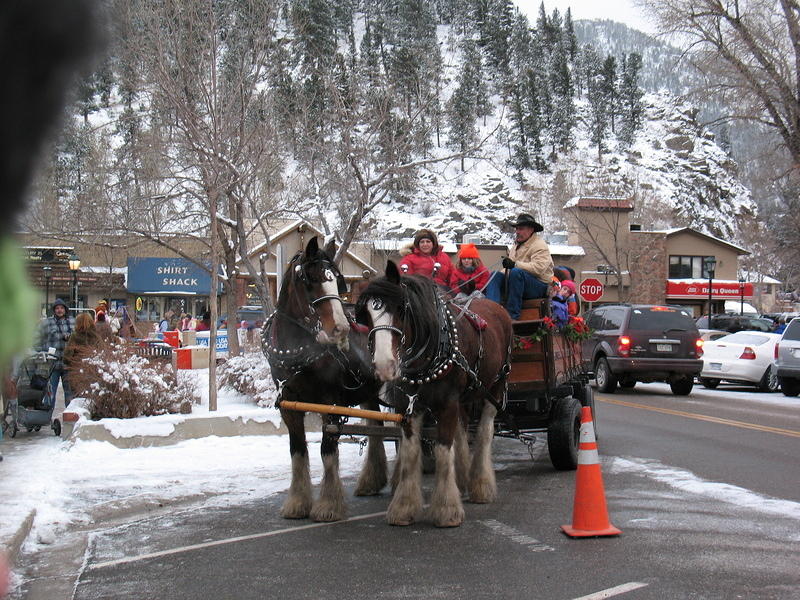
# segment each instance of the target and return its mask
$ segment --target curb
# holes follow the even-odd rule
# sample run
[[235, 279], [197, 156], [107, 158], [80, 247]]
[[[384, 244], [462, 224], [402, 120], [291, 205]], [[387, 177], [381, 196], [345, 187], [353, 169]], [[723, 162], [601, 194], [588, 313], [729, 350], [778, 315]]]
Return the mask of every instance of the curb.
[[19, 526], [14, 534], [7, 541], [0, 544], [0, 548], [5, 551], [9, 564], [13, 568], [16, 562], [23, 544], [30, 533], [36, 514], [36, 510], [32, 509]]
[[[169, 424], [173, 430], [165, 435], [136, 435], [115, 437], [102, 421], [88, 421], [82, 419], [72, 431], [63, 438], [73, 442], [77, 440], [90, 441], [104, 441], [122, 449], [172, 445], [187, 440], [212, 436], [225, 437], [261, 435], [286, 435], [288, 431], [283, 421], [276, 425], [270, 420], [257, 420], [240, 416], [234, 417], [221, 415], [204, 418], [195, 418]], [[321, 431], [322, 422], [320, 416], [311, 414], [306, 416], [306, 432]]]

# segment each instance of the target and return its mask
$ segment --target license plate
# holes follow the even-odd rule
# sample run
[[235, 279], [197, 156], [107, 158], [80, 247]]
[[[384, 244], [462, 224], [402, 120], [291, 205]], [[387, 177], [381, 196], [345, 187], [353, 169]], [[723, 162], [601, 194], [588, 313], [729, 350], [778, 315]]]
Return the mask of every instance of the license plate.
[[720, 363], [713, 363], [713, 362], [709, 364], [710, 371], [711, 370], [721, 370], [722, 364]]
[[671, 352], [672, 350], [672, 345], [668, 344], [657, 344], [656, 347], [656, 351], [661, 352]]

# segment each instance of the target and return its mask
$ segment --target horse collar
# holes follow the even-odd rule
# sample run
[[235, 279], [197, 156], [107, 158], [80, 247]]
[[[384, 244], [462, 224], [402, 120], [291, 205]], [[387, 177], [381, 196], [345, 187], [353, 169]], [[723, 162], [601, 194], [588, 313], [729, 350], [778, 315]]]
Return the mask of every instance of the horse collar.
[[[454, 363], [458, 364], [460, 355], [458, 333], [455, 321], [451, 312], [441, 297], [437, 293], [436, 297], [438, 320], [438, 338], [436, 342], [436, 353], [422, 369], [413, 369], [408, 368], [409, 363], [414, 362], [419, 359], [422, 351], [431, 345], [428, 344], [409, 359], [403, 361], [401, 368], [401, 382], [411, 385], [421, 385], [438, 379], [448, 372]], [[414, 332], [416, 337], [420, 332]]]

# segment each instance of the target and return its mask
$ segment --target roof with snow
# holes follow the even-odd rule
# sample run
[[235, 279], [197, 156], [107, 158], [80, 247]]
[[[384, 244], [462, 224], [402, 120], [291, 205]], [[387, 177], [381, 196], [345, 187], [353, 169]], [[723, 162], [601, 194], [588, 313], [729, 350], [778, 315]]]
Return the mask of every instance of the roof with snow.
[[605, 209], [627, 211], [632, 211], [634, 207], [632, 198], [622, 197], [580, 196], [571, 199], [563, 206], [566, 208]]
[[[269, 255], [275, 256], [274, 245], [291, 234], [292, 232], [301, 228], [315, 235], [325, 238], [328, 237], [324, 233], [305, 219], [297, 219], [279, 230], [270, 236], [270, 246]], [[347, 257], [358, 265], [363, 269], [366, 269], [373, 273], [377, 273], [377, 270], [360, 257], [348, 250], [346, 253]], [[267, 245], [266, 241], [260, 243], [250, 250], [249, 255], [254, 256], [260, 253]]]
[[662, 230], [654, 230], [650, 233], [663, 233], [668, 237], [679, 233], [684, 232], [708, 239], [716, 243], [724, 245], [732, 249], [741, 255], [747, 255], [751, 254], [748, 250], [727, 241], [689, 227], [683, 227], [681, 228], [674, 228]]

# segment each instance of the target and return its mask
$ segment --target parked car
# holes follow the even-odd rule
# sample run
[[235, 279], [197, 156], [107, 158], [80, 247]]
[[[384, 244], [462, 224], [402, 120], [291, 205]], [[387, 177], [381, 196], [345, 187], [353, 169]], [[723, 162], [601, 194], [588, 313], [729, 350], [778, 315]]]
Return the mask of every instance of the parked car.
[[700, 374], [702, 367], [703, 342], [689, 311], [678, 307], [643, 305], [614, 304], [597, 307], [586, 314], [585, 318], [593, 333], [582, 345], [582, 360], [589, 370], [593, 372], [599, 391], [609, 393], [614, 392], [618, 384], [624, 389], [632, 389], [637, 382], [667, 381], [675, 395], [686, 395], [690, 393], [696, 376]]
[[773, 365], [775, 345], [781, 337], [777, 334], [751, 331], [741, 331], [704, 343], [703, 369], [700, 378], [701, 385], [709, 389], [714, 389], [723, 381], [756, 385], [762, 392], [774, 392], [778, 390], [778, 379], [776, 370]]
[[774, 349], [774, 357], [778, 381], [782, 392], [787, 396], [798, 396], [800, 392], [800, 319], [794, 319], [787, 326]]
[[[247, 328], [260, 328], [263, 324], [265, 319], [263, 310], [261, 306], [240, 306], [237, 310], [235, 327], [239, 328], [243, 320], [247, 323]], [[227, 327], [228, 318], [226, 313], [219, 316], [218, 327]]]
[[744, 330], [749, 331], [754, 331], [771, 332], [774, 327], [774, 323], [768, 319], [759, 318], [749, 315], [720, 314], [711, 316], [711, 326], [708, 325], [708, 315], [702, 316], [695, 321], [698, 328], [724, 330], [730, 333]]
[[729, 335], [729, 332], [723, 330], [709, 329], [699, 329], [700, 337], [704, 342], [712, 341], [725, 336]]

